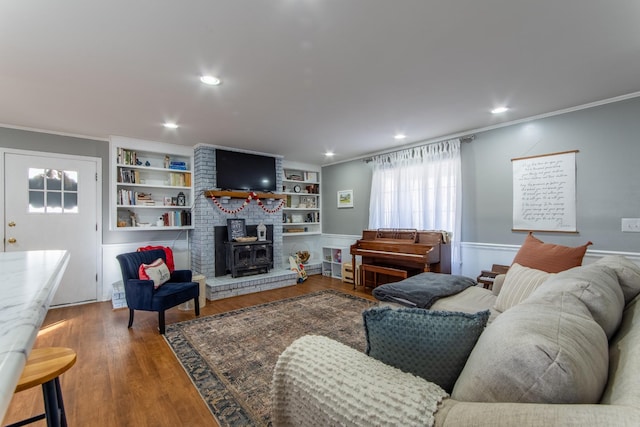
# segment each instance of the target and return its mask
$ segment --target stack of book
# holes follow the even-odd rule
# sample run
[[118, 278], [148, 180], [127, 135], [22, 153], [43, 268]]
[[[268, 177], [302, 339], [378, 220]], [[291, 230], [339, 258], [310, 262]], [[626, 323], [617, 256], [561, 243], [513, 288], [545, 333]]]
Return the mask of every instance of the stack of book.
[[135, 205], [151, 206], [155, 206], [155, 201], [151, 198], [151, 194], [144, 193], [140, 193], [136, 192], [135, 195]]
[[118, 191], [118, 205], [133, 205], [150, 206], [154, 206], [156, 202], [151, 198], [151, 194], [131, 191], [131, 190], [122, 189]]
[[169, 169], [182, 170], [187, 170], [186, 162], [178, 161], [171, 161], [169, 165]]

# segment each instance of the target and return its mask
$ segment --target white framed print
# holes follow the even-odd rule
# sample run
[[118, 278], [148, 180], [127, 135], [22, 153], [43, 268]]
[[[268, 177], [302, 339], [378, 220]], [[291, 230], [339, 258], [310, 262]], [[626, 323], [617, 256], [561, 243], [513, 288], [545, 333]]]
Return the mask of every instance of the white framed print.
[[353, 190], [339, 190], [337, 193], [337, 207], [340, 208], [353, 208]]

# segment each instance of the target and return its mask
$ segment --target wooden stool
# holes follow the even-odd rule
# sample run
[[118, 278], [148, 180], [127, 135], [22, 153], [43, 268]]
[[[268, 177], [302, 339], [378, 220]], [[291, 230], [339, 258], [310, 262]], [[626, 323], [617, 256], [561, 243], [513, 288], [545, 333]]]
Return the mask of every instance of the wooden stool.
[[15, 393], [32, 388], [38, 385], [42, 385], [45, 409], [45, 413], [7, 426], [8, 427], [17, 427], [32, 423], [46, 418], [48, 427], [66, 427], [67, 425], [59, 379], [59, 376], [73, 366], [76, 361], [76, 353], [71, 349], [58, 347], [34, 348], [30, 354], [16, 388]]

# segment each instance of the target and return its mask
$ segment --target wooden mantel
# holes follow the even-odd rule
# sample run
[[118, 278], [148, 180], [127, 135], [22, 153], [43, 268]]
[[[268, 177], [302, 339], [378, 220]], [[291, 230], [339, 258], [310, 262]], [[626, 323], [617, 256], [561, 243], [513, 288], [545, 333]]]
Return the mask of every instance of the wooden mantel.
[[[204, 193], [206, 197], [211, 197], [213, 196], [217, 198], [227, 197], [234, 198], [243, 199], [247, 199], [251, 193], [250, 192], [234, 191], [212, 190], [206, 190]], [[268, 199], [286, 199], [287, 196], [283, 194], [265, 193], [255, 193], [259, 199], [263, 200]]]

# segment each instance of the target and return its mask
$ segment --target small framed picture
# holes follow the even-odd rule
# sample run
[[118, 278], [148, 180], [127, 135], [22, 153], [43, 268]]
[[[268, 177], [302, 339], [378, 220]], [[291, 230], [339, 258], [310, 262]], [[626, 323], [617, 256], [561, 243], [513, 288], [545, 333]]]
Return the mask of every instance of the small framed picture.
[[168, 196], [169, 197], [164, 197], [164, 206], [171, 206], [172, 204], [172, 197]]
[[341, 190], [337, 192], [337, 207], [340, 208], [353, 208], [353, 190]]

